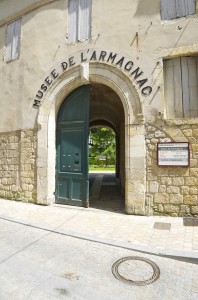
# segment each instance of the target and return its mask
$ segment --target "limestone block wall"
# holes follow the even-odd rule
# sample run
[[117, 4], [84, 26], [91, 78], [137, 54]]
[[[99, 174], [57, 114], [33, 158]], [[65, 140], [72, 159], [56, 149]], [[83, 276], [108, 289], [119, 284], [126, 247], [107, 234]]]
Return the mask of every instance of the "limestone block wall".
[[[146, 129], [147, 161], [147, 194], [146, 199], [147, 209], [149, 214], [159, 215], [184, 216], [194, 216], [198, 217], [198, 123], [196, 118], [192, 120], [185, 121], [179, 120], [163, 122], [157, 126], [147, 124]], [[157, 142], [188, 142], [190, 143], [190, 167], [167, 167], [157, 166]]]
[[0, 134], [0, 197], [7, 199], [21, 200], [27, 202], [36, 202], [36, 170], [35, 166], [36, 162], [36, 133], [32, 130], [18, 130], [18, 131]]

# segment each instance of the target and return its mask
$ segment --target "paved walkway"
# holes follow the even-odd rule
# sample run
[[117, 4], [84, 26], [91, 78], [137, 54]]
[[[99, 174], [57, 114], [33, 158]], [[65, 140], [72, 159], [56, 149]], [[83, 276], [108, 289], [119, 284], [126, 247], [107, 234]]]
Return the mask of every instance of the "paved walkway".
[[[9, 220], [14, 222], [62, 233], [75, 237], [118, 246], [119, 247], [161, 255], [167, 255], [188, 258], [194, 258], [198, 263], [198, 226], [184, 226], [183, 218], [178, 218], [159, 216], [135, 216], [123, 214], [115, 212], [105, 211], [93, 208], [80, 208], [76, 207], [59, 205], [47, 206], [41, 206], [32, 204], [0, 199], [0, 219]], [[168, 227], [168, 229], [163, 229], [163, 227]]]
[[124, 211], [124, 198], [122, 197], [118, 182], [118, 181], [115, 176], [115, 172], [109, 172], [109, 171], [105, 173], [103, 172], [91, 173], [89, 175], [89, 185], [90, 189], [89, 200], [90, 207], [104, 210], [122, 212]]

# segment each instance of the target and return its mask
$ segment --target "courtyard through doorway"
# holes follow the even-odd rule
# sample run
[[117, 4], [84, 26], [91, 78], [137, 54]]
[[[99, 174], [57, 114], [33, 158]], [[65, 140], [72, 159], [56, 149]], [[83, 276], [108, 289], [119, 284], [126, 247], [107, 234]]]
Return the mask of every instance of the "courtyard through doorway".
[[124, 200], [120, 190], [120, 183], [119, 176], [115, 177], [120, 173], [115, 168], [119, 165], [116, 163], [117, 159], [117, 140], [117, 136], [115, 132], [112, 128], [100, 126], [90, 128], [89, 141], [89, 206], [95, 208], [104, 210], [117, 211], [123, 211], [124, 207]]

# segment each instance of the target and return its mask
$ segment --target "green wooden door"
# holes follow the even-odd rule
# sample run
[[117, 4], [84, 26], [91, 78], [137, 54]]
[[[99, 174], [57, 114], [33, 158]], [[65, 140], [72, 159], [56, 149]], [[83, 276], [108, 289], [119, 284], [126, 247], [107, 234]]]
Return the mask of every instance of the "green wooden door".
[[89, 127], [89, 105], [90, 99], [89, 86], [82, 86], [70, 94], [63, 103], [59, 111], [57, 122], [56, 147], [56, 203], [88, 207], [89, 195], [88, 165], [88, 149]]

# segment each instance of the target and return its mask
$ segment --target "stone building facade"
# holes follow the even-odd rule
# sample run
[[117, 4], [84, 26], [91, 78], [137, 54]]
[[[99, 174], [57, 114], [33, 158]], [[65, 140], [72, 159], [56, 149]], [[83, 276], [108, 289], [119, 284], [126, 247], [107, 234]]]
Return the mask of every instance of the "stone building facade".
[[[130, 214], [147, 215], [198, 216], [198, 54], [197, 26], [198, 22], [198, 0], [183, 0], [178, 7], [177, 2], [173, 0], [174, 6], [169, 10], [168, 1], [162, 0], [147, 1], [129, 0], [120, 1], [74, 0], [22, 0], [18, 4], [13, 0], [2, 1], [0, 3], [0, 72], [1, 76], [0, 89], [1, 93], [0, 146], [0, 197], [47, 205], [53, 204], [56, 200], [57, 125], [60, 112], [72, 93], [83, 87], [89, 86], [90, 110], [88, 122], [90, 126], [107, 124], [114, 129], [118, 137], [118, 175], [125, 198], [125, 211]], [[157, 143], [177, 143], [189, 143], [189, 165], [159, 166], [157, 159]]]

